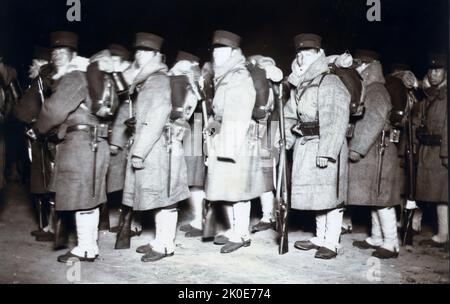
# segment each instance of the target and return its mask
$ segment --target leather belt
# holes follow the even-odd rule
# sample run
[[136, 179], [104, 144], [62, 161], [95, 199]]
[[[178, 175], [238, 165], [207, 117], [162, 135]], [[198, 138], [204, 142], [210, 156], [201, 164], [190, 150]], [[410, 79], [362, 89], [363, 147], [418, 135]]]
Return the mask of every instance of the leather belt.
[[[77, 124], [79, 125], [74, 125], [70, 126], [66, 129], [66, 133], [69, 133], [79, 131], [83, 131], [89, 133], [93, 131], [95, 126], [86, 124]], [[99, 124], [98, 126], [97, 124], [98, 130], [98, 137], [104, 138], [108, 138], [109, 128], [110, 127], [106, 124]]]

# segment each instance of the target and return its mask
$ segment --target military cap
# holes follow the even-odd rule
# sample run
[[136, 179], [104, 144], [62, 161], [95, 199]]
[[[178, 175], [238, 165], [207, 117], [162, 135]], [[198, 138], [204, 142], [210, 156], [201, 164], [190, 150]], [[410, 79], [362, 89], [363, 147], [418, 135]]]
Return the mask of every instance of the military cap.
[[124, 60], [130, 60], [130, 54], [129, 50], [125, 47], [121, 45], [117, 44], [110, 44], [108, 47], [108, 49], [113, 56], [117, 56], [121, 57]]
[[318, 35], [310, 33], [301, 33], [303, 34], [299, 34], [294, 37], [294, 44], [296, 51], [307, 48], [314, 48], [319, 49], [321, 48], [321, 44], [322, 38]]
[[164, 39], [161, 37], [157, 35], [150, 33], [140, 32], [136, 34], [136, 38], [134, 46], [137, 49], [149, 50], [154, 51], [161, 51], [162, 46]]
[[33, 55], [33, 59], [41, 59], [46, 61], [50, 61], [51, 59], [51, 49], [39, 46], [35, 46], [34, 48]]
[[200, 58], [190, 53], [183, 51], [179, 51], [178, 53], [175, 61], [177, 62], [183, 60], [185, 60], [193, 62], [199, 63], [200, 59]]
[[429, 59], [429, 64], [428, 62], [429, 68], [447, 68], [447, 58], [445, 54], [437, 53], [433, 54], [430, 54]]
[[238, 35], [228, 31], [222, 30], [218, 30], [214, 32], [213, 36], [213, 40], [212, 42], [213, 46], [225, 46], [235, 48], [239, 48], [242, 38]]
[[364, 63], [369, 63], [373, 61], [381, 59], [378, 53], [372, 50], [364, 49], [359, 49], [357, 50], [356, 50], [353, 56], [354, 59], [359, 60]]
[[56, 32], [52, 32], [50, 35], [50, 39], [51, 47], [53, 48], [66, 47], [70, 48], [74, 50], [77, 50], [78, 46], [78, 35], [72, 32], [62, 31], [58, 31]]

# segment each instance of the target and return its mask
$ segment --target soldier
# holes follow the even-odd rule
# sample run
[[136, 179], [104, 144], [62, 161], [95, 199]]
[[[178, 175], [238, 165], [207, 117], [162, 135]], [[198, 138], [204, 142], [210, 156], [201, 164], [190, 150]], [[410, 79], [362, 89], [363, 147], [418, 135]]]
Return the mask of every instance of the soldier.
[[78, 36], [70, 32], [55, 32], [50, 35], [52, 50], [52, 60], [56, 69], [56, 74], [52, 77], [55, 81], [55, 89], [50, 98], [46, 99], [38, 118], [33, 127], [37, 134], [46, 134], [54, 128], [58, 128], [58, 137], [61, 141], [57, 146], [55, 169], [52, 179], [51, 188], [55, 193], [55, 205], [56, 211], [70, 211], [75, 212], [78, 245], [65, 254], [58, 257], [58, 261], [65, 263], [71, 258], [76, 258], [82, 261], [93, 261], [99, 256], [98, 240], [99, 206], [106, 202], [106, 173], [109, 160], [108, 125], [100, 123], [99, 119], [95, 114], [93, 102], [90, 98], [88, 90], [85, 72], [89, 63], [88, 59], [77, 56], [77, 48]]
[[[130, 65], [129, 59], [130, 55], [128, 50], [123, 46], [116, 44], [111, 44], [108, 49], [102, 51], [91, 57], [89, 66], [87, 72], [87, 76], [90, 96], [96, 106], [97, 115], [101, 117], [103, 121], [113, 126], [109, 139], [115, 143], [110, 145], [110, 163], [108, 168], [107, 181], [107, 194], [123, 190], [127, 151], [126, 147], [129, 137], [124, 121], [129, 118], [129, 98], [125, 85], [117, 82], [123, 79], [122, 74]], [[107, 203], [100, 208], [100, 221], [99, 230], [110, 230], [109, 219], [109, 213]], [[108, 195], [109, 200], [116, 197]], [[118, 228], [111, 228], [112, 232]]]
[[365, 111], [363, 118], [357, 121], [355, 125], [354, 135], [349, 143], [349, 157], [351, 161], [349, 165], [349, 180], [348, 205], [371, 206], [372, 230], [371, 236], [365, 240], [353, 242], [353, 246], [363, 249], [374, 249], [373, 256], [384, 259], [397, 257], [399, 252], [399, 244], [397, 234], [397, 226], [395, 206], [401, 204], [400, 191], [401, 187], [397, 175], [402, 173], [399, 162], [397, 147], [391, 140], [390, 132], [392, 128], [389, 118], [392, 107], [389, 94], [384, 86], [385, 80], [383, 76], [382, 67], [377, 53], [370, 50], [358, 50], [354, 56], [358, 71], [363, 79], [366, 93], [364, 101]]
[[[54, 145], [49, 138], [45, 137], [38, 141], [33, 138], [29, 138], [29, 155], [31, 163], [30, 170], [30, 191], [34, 203], [38, 206], [39, 216], [39, 229], [31, 232], [37, 241], [42, 241], [46, 242], [54, 240], [53, 203], [48, 192], [48, 186], [51, 176], [54, 159]], [[32, 65], [30, 66], [29, 77], [32, 82], [30, 86], [14, 107], [13, 112], [16, 118], [28, 126], [35, 122], [41, 110], [44, 100], [51, 95], [52, 77], [54, 69], [50, 62], [51, 50], [40, 47], [36, 47], [34, 53]], [[47, 214], [47, 226], [43, 227], [45, 219], [43, 214]]]
[[[250, 222], [250, 200], [258, 197], [265, 192], [263, 166], [256, 134], [257, 132], [256, 123], [252, 118], [256, 95], [254, 85], [250, 74], [245, 65], [246, 60], [240, 48], [241, 37], [228, 31], [215, 31], [213, 38], [213, 63], [215, 92], [213, 102], [213, 114], [206, 128], [208, 134], [212, 133], [210, 149], [208, 153], [208, 168], [206, 186], [206, 200], [216, 203], [220, 202], [224, 204], [230, 228], [230, 232], [226, 239], [226, 243], [221, 249], [221, 253], [230, 253], [242, 247], [250, 246], [249, 226]], [[219, 244], [224, 242], [215, 242]]]
[[[171, 90], [167, 67], [163, 60], [161, 49], [163, 38], [149, 33], [137, 33], [135, 45], [136, 49], [135, 62], [138, 71], [131, 84], [130, 92], [138, 91], [135, 106], [136, 128], [128, 159], [123, 198], [123, 204], [138, 211], [155, 210], [155, 238], [151, 243], [138, 247], [137, 252], [144, 253], [140, 261], [147, 262], [153, 262], [173, 255], [175, 248], [175, 239], [178, 214], [177, 206], [178, 202], [188, 198], [189, 192], [181, 135], [183, 128], [178, 125], [175, 117], [171, 115]], [[131, 221], [127, 220], [128, 230]]]
[[349, 118], [350, 95], [339, 77], [329, 73], [328, 62], [324, 51], [321, 46], [321, 37], [314, 34], [299, 34], [294, 39], [297, 54], [292, 66], [292, 72], [289, 78], [290, 84], [294, 86], [291, 96], [284, 109], [285, 116], [287, 149], [294, 147], [292, 174], [292, 184], [291, 205], [293, 209], [316, 211], [316, 237], [309, 240], [303, 240], [295, 242], [295, 248], [302, 250], [317, 250], [315, 257], [322, 259], [330, 259], [336, 257], [339, 244], [343, 213], [342, 206], [346, 200], [347, 182], [347, 147], [345, 136]]
[[185, 138], [184, 145], [185, 157], [187, 169], [187, 181], [190, 189], [191, 197], [191, 205], [193, 212], [193, 220], [187, 224], [180, 227], [180, 230], [184, 232], [186, 237], [197, 237], [202, 236], [202, 217], [203, 205], [205, 197], [204, 187], [205, 173], [205, 167], [204, 158], [202, 152], [202, 112], [201, 103], [198, 103], [197, 97], [193, 90], [199, 89], [196, 84], [200, 85], [201, 71], [199, 65], [199, 57], [184, 51], [180, 51], [176, 57], [175, 64], [169, 72], [169, 75], [176, 76], [172, 81], [178, 79], [180, 81], [175, 82], [188, 89], [174, 91], [175, 87], [172, 85], [172, 99], [177, 98], [182, 100], [179, 103], [183, 105], [187, 111], [185, 119], [189, 120], [189, 132]]
[[6, 142], [7, 119], [13, 107], [14, 101], [18, 99], [19, 95], [19, 89], [17, 85], [17, 73], [15, 69], [7, 65], [3, 61], [3, 57], [0, 56], [0, 192], [5, 185], [6, 171], [8, 164], [6, 160], [7, 155]]
[[[425, 95], [425, 99], [420, 104], [419, 116], [420, 120], [417, 130], [417, 137], [420, 144], [417, 174], [416, 197], [417, 201], [422, 202], [435, 204], [437, 209], [438, 232], [430, 239], [422, 241], [420, 244], [434, 247], [448, 247], [448, 140], [447, 117], [447, 59], [445, 55], [441, 54], [434, 54], [430, 59], [428, 72], [423, 82], [423, 87]], [[420, 222], [421, 218], [421, 214], [419, 212], [417, 221]]]
[[274, 192], [274, 170], [275, 150], [273, 149], [276, 129], [276, 125], [273, 113], [275, 106], [274, 92], [272, 87], [273, 83], [280, 82], [283, 78], [283, 74], [281, 70], [277, 68], [275, 62], [272, 58], [259, 55], [255, 55], [247, 58], [247, 67], [251, 73], [256, 91], [256, 102], [252, 117], [257, 122], [256, 126], [258, 129], [256, 134], [261, 148], [261, 158], [263, 163], [263, 167], [265, 191], [260, 197], [262, 212], [262, 217], [259, 222], [252, 227], [252, 232], [264, 231], [269, 229], [274, 228], [275, 219]]

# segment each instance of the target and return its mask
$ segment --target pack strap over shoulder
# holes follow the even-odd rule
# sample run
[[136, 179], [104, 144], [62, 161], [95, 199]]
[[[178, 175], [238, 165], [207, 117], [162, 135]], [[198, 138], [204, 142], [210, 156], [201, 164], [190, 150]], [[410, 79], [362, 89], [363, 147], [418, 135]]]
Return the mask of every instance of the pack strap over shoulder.
[[[300, 101], [304, 94], [308, 89], [316, 87], [318, 88], [317, 93], [317, 100], [318, 98], [319, 88], [323, 81], [325, 77], [326, 76], [330, 73], [329, 72], [325, 72], [321, 74], [309, 81], [300, 94], [297, 94], [296, 93], [295, 99], [296, 105], [298, 109], [299, 100]], [[296, 112], [299, 121], [301, 122], [301, 119], [297, 109]], [[320, 78], [320, 79], [318, 83], [313, 83], [319, 76]], [[318, 112], [317, 110], [316, 116], [316, 120], [318, 120]], [[298, 93], [298, 87], [297, 89], [297, 93]]]

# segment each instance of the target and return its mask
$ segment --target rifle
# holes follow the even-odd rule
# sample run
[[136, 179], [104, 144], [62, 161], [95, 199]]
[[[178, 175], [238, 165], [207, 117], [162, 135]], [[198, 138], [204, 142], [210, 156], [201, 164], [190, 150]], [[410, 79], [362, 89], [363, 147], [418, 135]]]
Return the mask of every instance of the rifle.
[[92, 197], [95, 198], [96, 196], [96, 170], [97, 160], [98, 140], [98, 127], [96, 124], [93, 128], [92, 133], [93, 131], [92, 140], [92, 152], [94, 153], [93, 160], [93, 165], [92, 186]]
[[381, 136], [381, 142], [379, 145], [379, 155], [377, 163], [377, 195], [378, 197], [381, 193], [381, 185], [382, 171], [384, 156], [386, 145], [385, 140], [386, 142], [386, 132], [387, 131], [383, 130]]
[[168, 124], [166, 128], [167, 136], [167, 142], [168, 162], [168, 170], [167, 189], [167, 195], [170, 199], [171, 190], [170, 192], [171, 183], [171, 179], [172, 159], [172, 127], [170, 123]]
[[[215, 216], [213, 207], [212, 202], [208, 201], [205, 199], [203, 204], [202, 215], [202, 228], [203, 232], [202, 239], [203, 242], [209, 241], [213, 239], [216, 233]], [[192, 87], [195, 95], [202, 105], [202, 115], [205, 128], [208, 121], [208, 115], [206, 102], [206, 98], [201, 89], [197, 80], [194, 87], [193, 85]], [[204, 161], [206, 169], [205, 176], [207, 172], [207, 166], [208, 162], [207, 160], [210, 147], [210, 135], [204, 128], [203, 134], [203, 138], [205, 145], [204, 157]]]
[[276, 193], [275, 198], [277, 208], [276, 212], [277, 220], [277, 229], [279, 237], [279, 254], [281, 255], [288, 252], [288, 199], [286, 161], [286, 146], [285, 127], [283, 103], [282, 99], [283, 95], [283, 84], [280, 84], [278, 94], [275, 94], [277, 99], [279, 110], [279, 119], [280, 139], [279, 143], [280, 155], [277, 173]]
[[407, 180], [407, 201], [405, 206], [403, 209], [403, 214], [401, 232], [402, 245], [413, 245], [413, 238], [412, 223], [414, 211], [417, 207], [415, 200], [415, 190], [416, 174], [414, 160], [414, 144], [413, 139], [412, 116], [411, 112], [413, 104], [417, 101], [412, 90], [408, 90], [408, 118], [406, 122], [407, 143], [406, 148], [406, 154]]

